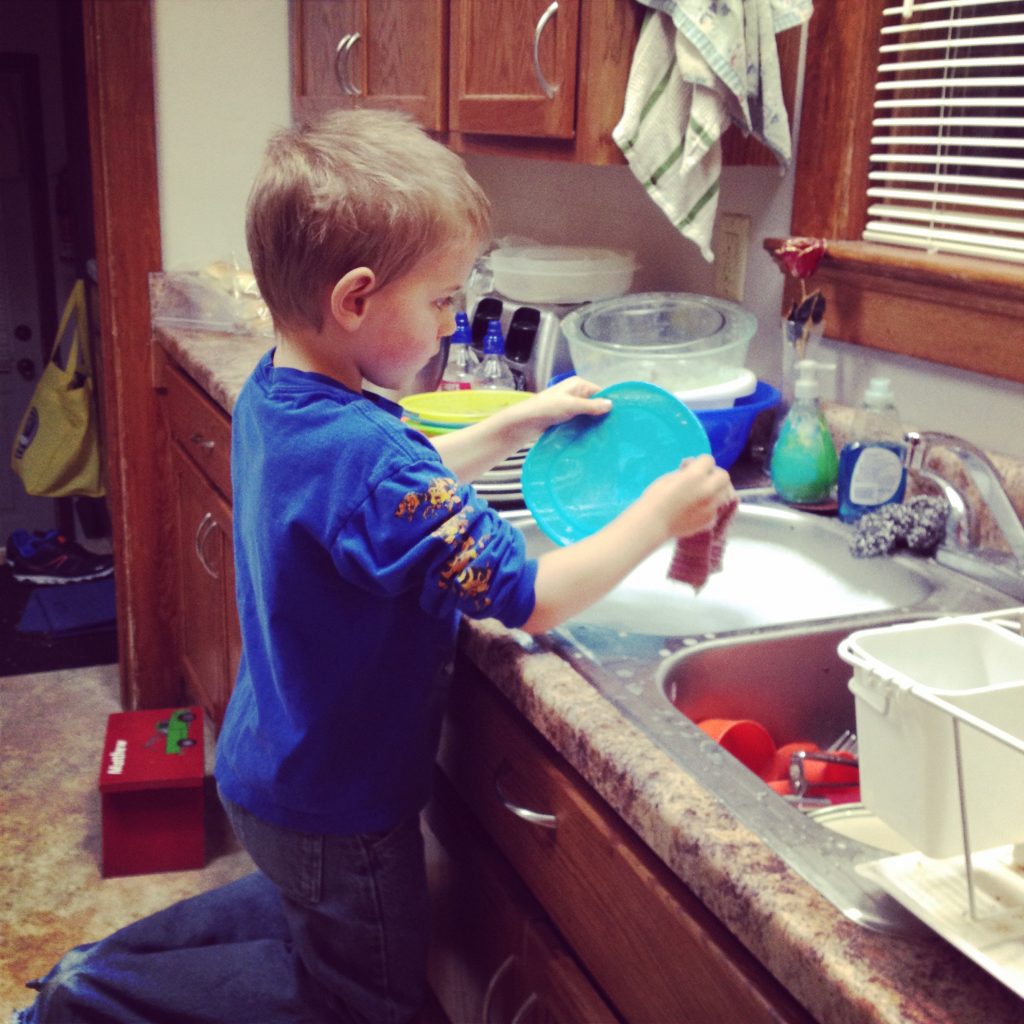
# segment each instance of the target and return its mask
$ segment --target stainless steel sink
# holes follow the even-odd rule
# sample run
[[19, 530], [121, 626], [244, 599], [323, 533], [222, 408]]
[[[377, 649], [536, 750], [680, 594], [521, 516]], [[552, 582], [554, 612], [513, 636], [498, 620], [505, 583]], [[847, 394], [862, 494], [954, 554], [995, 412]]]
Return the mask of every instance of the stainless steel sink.
[[[605, 599], [539, 641], [564, 657], [614, 705], [726, 805], [731, 812], [850, 918], [872, 928], [902, 934], [919, 934], [924, 927], [888, 895], [855, 873], [856, 864], [881, 856], [878, 850], [829, 830], [786, 801], [712, 741], [694, 724], [708, 717], [755, 718], [767, 727], [776, 743], [809, 739], [824, 747], [846, 729], [855, 729], [854, 701], [846, 686], [851, 672], [835, 653], [839, 641], [857, 629], [942, 615], [989, 611], [1018, 603], [1005, 594], [929, 559], [907, 554], [861, 561], [849, 554], [850, 527], [764, 499], [742, 503], [728, 533], [722, 571], [699, 594], [666, 578], [671, 545], [655, 554]], [[528, 552], [538, 555], [553, 547], [529, 519], [511, 517], [526, 535]]]

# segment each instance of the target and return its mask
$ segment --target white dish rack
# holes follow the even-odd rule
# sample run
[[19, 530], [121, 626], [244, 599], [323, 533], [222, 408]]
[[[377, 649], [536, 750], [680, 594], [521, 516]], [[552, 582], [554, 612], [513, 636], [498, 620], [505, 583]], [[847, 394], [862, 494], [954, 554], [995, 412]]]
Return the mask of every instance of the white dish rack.
[[1024, 998], [1024, 606], [975, 615], [961, 616], [856, 632], [839, 645], [839, 655], [855, 669], [849, 686], [856, 699], [863, 804], [915, 846], [913, 851], [859, 865], [858, 870], [884, 889], [912, 913], [1015, 992]]

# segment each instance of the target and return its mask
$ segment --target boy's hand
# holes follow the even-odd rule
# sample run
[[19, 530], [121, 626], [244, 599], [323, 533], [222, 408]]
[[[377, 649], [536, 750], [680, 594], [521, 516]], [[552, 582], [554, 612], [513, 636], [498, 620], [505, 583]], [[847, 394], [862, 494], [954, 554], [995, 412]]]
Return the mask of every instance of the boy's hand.
[[649, 485], [639, 500], [663, 527], [665, 538], [683, 538], [712, 529], [720, 508], [735, 499], [735, 495], [728, 472], [716, 466], [710, 454], [684, 460], [678, 469], [662, 476]]
[[604, 416], [612, 407], [611, 401], [605, 398], [595, 399], [590, 397], [601, 388], [597, 385], [577, 376], [571, 376], [536, 394], [528, 400], [511, 407], [507, 411], [515, 415], [523, 429], [528, 428], [534, 438], [551, 426], [568, 421], [578, 415]]

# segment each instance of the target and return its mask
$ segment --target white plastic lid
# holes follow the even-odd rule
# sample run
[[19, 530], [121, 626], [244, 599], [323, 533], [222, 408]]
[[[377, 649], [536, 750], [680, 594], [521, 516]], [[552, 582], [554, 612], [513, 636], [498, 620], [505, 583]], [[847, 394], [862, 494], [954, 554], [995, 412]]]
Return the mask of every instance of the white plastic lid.
[[528, 245], [503, 247], [494, 250], [486, 256], [493, 278], [494, 289], [503, 296], [518, 301], [538, 303], [575, 304], [618, 296], [627, 293], [637, 265], [632, 254], [602, 248]]
[[601, 248], [561, 246], [512, 246], [493, 250], [487, 256], [494, 270], [523, 272], [541, 270], [545, 272], [575, 275], [586, 275], [595, 271], [620, 270], [627, 271], [636, 268], [632, 254]]

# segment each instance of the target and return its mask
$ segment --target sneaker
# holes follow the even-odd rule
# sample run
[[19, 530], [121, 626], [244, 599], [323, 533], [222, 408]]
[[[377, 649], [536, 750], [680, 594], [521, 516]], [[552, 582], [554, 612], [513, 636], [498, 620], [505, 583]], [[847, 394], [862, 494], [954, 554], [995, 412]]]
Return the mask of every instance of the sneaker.
[[112, 555], [93, 554], [56, 531], [30, 533], [25, 530], [16, 530], [9, 537], [6, 548], [6, 561], [11, 568], [15, 580], [43, 584], [60, 584], [98, 579], [111, 575], [114, 567]]

